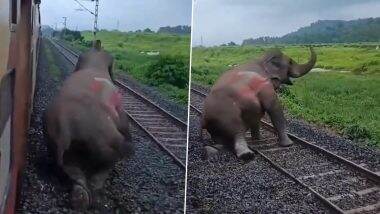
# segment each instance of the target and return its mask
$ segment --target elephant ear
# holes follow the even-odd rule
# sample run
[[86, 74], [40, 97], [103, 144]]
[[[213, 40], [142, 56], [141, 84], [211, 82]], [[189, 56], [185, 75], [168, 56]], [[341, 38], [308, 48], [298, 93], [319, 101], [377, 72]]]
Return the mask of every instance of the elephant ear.
[[278, 70], [280, 69], [282, 65], [281, 64], [281, 57], [279, 56], [274, 56], [270, 58], [267, 63], [268, 63], [272, 66], [274, 66], [274, 68]]
[[274, 77], [270, 79], [272, 84], [273, 85], [275, 89], [280, 88], [280, 87], [282, 83], [279, 78]]
[[280, 80], [280, 73], [282, 69], [283, 65], [282, 64], [282, 53], [277, 53], [275, 52], [271, 55], [267, 55], [267, 57], [264, 61], [264, 67], [265, 71], [270, 79], [276, 79]]

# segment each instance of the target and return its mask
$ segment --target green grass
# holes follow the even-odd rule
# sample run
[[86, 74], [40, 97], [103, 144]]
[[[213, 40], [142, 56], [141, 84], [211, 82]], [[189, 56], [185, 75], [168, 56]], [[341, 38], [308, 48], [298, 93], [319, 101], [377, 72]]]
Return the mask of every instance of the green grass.
[[43, 52], [46, 57], [46, 58], [48, 62], [48, 73], [54, 78], [52, 79], [58, 80], [61, 74], [61, 72], [57, 65], [56, 65], [52, 50], [51, 44], [49, 43], [44, 43], [49, 45], [46, 46], [46, 44], [43, 48]]
[[[265, 45], [260, 46], [248, 46], [200, 48], [194, 48], [193, 52], [192, 69], [193, 67], [192, 77], [194, 81], [207, 85], [211, 85], [222, 72], [229, 69], [229, 65], [237, 64], [241, 64], [258, 57], [262, 55], [263, 52], [276, 46]], [[376, 45], [363, 46], [363, 48], [357, 47], [352, 47], [338, 44], [329, 46], [317, 47], [314, 48], [318, 56], [318, 60], [315, 67], [331, 70], [342, 70], [360, 73], [380, 73], [380, 50], [375, 49]], [[291, 46], [277, 45], [284, 53], [301, 63], [306, 62], [309, 56], [309, 52], [307, 48], [299, 46]]]
[[[380, 58], [380, 50], [376, 50], [374, 46], [362, 46], [342, 45], [338, 44], [329, 46], [315, 47], [318, 58], [316, 67], [331, 70], [330, 72], [311, 73], [295, 81], [294, 85], [288, 88], [281, 95], [282, 102], [291, 115], [313, 123], [325, 125], [338, 131], [353, 139], [366, 139], [367, 143], [376, 145], [380, 147]], [[264, 51], [275, 46], [246, 46], [242, 47], [228, 47], [194, 48], [192, 64], [192, 81], [205, 85], [212, 85], [219, 76], [233, 64], [242, 64], [254, 58], [260, 57]], [[309, 55], [307, 48], [299, 46], [278, 46], [284, 53], [301, 63], [306, 62]], [[345, 73], [337, 72], [342, 71], [350, 71]]]
[[366, 75], [357, 75], [348, 73], [326, 72], [324, 73], [311, 73], [301, 78], [296, 80], [294, 85], [284, 92], [281, 96], [283, 103], [290, 114], [304, 119], [310, 122], [326, 125], [334, 128], [352, 139], [369, 139], [369, 144], [376, 144], [380, 147], [380, 88], [380, 74]]
[[[187, 87], [178, 87], [174, 85], [162, 83], [163, 84], [155, 84], [154, 80], [147, 78], [147, 73], [150, 65], [157, 63], [160, 59], [161, 56], [167, 56], [175, 58], [180, 58], [185, 60], [186, 67], [189, 63], [190, 45], [190, 36], [184, 36], [164, 34], [144, 33], [128, 33], [113, 31], [101, 31], [97, 33], [97, 39], [102, 40], [102, 46], [114, 56], [116, 61], [116, 68], [122, 72], [126, 72], [136, 79], [146, 84], [153, 85], [166, 95], [177, 102], [186, 105], [187, 103]], [[70, 43], [77, 49], [83, 51], [89, 48], [78, 42]], [[92, 41], [93, 39], [92, 33], [88, 31], [84, 31], [82, 34], [86, 41]], [[145, 53], [148, 51], [160, 51], [160, 56], [150, 56]], [[188, 80], [188, 71], [185, 75]]]

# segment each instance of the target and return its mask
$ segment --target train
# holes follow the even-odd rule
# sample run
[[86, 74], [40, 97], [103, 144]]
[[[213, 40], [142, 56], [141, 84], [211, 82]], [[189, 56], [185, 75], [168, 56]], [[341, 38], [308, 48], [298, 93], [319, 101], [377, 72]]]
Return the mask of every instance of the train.
[[17, 203], [18, 189], [21, 179], [21, 174], [25, 161], [27, 134], [31, 114], [32, 110], [38, 60], [39, 48], [41, 33], [40, 0], [0, 0], [0, 213], [15, 213]]

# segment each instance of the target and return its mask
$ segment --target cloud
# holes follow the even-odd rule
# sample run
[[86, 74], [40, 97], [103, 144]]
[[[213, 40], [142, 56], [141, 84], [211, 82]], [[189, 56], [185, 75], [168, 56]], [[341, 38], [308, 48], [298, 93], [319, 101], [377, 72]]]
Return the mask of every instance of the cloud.
[[310, 0], [306, 1], [302, 0], [235, 0], [195, 0], [194, 10], [193, 45], [199, 45], [203, 37], [203, 45], [217, 45], [231, 41], [240, 42], [244, 39], [253, 37], [254, 38], [262, 36], [281, 36], [285, 34], [296, 30], [301, 27], [306, 26], [318, 20], [333, 19], [349, 20], [360, 18], [375, 17], [379, 16], [380, 6], [380, 1], [376, 0]]
[[[119, 28], [125, 31], [149, 28], [156, 30], [161, 26], [190, 25], [191, 23], [191, 10], [192, 4], [191, 0], [112, 0], [100, 0], [99, 15], [99, 20], [98, 24], [100, 29], [116, 29], [118, 20], [119, 22]], [[93, 28], [93, 17], [89, 12], [82, 11], [75, 10], [81, 7], [73, 0], [44, 0], [41, 4], [41, 12], [42, 24], [54, 26], [56, 24], [58, 28], [62, 28], [63, 16], [68, 16], [67, 26], [72, 29], [77, 29], [81, 30]], [[88, 1], [78, 0], [84, 5], [92, 11], [94, 11], [95, 3]]]

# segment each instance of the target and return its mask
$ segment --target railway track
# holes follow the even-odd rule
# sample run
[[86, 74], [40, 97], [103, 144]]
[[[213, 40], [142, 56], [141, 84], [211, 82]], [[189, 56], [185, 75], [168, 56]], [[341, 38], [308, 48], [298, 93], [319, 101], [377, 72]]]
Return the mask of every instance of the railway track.
[[[355, 213], [380, 213], [380, 175], [376, 173], [332, 152], [289, 133], [289, 137], [296, 143], [292, 146], [288, 147], [282, 147], [278, 146], [277, 139], [272, 124], [265, 121], [261, 121], [262, 128], [261, 133], [265, 137], [258, 142], [250, 143], [250, 148], [267, 161], [275, 168], [308, 190], [326, 204], [329, 208], [338, 213], [352, 214]], [[191, 88], [191, 101], [190, 108], [196, 116], [200, 116], [202, 112], [203, 102], [208, 93], [203, 90]], [[250, 134], [247, 132], [247, 141], [251, 141]]]
[[[132, 121], [135, 123], [163, 150], [183, 169], [186, 169], [187, 135], [187, 124], [178, 118], [156, 104], [143, 95], [136, 91], [119, 80], [114, 80], [115, 84], [120, 88], [123, 96], [122, 101], [125, 111]], [[50, 40], [60, 53], [70, 62], [75, 65], [79, 56], [78, 54], [56, 41]]]

